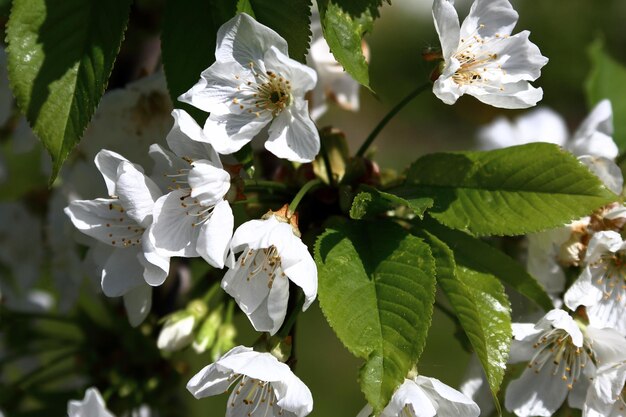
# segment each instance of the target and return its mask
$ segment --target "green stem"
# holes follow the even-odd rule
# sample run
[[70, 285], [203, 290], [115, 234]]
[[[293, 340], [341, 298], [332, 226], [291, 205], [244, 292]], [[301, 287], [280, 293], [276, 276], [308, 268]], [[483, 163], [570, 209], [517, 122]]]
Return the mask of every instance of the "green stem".
[[202, 299], [207, 305], [207, 306], [220, 288], [220, 282], [218, 281], [213, 284], [205, 294]]
[[303, 291], [299, 290], [297, 293], [295, 303], [292, 310], [289, 312], [289, 316], [285, 320], [281, 328], [276, 335], [278, 338], [283, 339], [288, 336], [292, 328], [296, 322], [298, 316], [302, 309], [305, 300]]
[[356, 156], [362, 157], [368, 149], [377, 136], [393, 117], [411, 101], [421, 93], [426, 90], [431, 86], [431, 82], [426, 82], [411, 92], [392, 109], [379, 123], [365, 140], [357, 152]]
[[242, 181], [244, 181], [244, 185], [246, 189], [251, 188], [253, 189], [266, 190], [288, 191], [288, 188], [286, 184], [281, 183], [273, 181], [265, 180], [250, 179], [246, 179]]
[[328, 179], [330, 187], [335, 187], [336, 184], [328, 154], [324, 144], [324, 143], [323, 139], [320, 144], [320, 149], [325, 167], [326, 169]]
[[318, 178], [309, 181], [300, 189], [289, 205], [289, 213], [293, 213], [296, 211], [297, 207], [304, 196], [310, 191], [316, 187], [322, 184], [322, 180]]
[[233, 318], [234, 312], [235, 301], [231, 299], [231, 300], [228, 301], [227, 308], [224, 321], [225, 324], [231, 323]]

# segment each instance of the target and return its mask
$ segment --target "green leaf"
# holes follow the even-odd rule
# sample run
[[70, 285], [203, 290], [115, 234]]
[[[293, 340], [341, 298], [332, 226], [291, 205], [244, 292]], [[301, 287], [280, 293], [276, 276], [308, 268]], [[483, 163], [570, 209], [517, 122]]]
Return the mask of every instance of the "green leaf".
[[534, 143], [486, 152], [463, 152], [430, 154], [419, 159], [409, 168], [406, 184], [415, 186], [415, 197], [430, 197], [436, 202], [429, 211], [430, 215], [440, 222], [452, 228], [466, 231], [475, 235], [517, 235], [556, 227], [588, 214], [599, 207], [618, 199], [595, 176], [572, 155], [553, 144]]
[[290, 57], [301, 62], [305, 63], [305, 57], [309, 48], [311, 34], [310, 27], [310, 12], [312, 4], [311, 0], [249, 0], [256, 18], [259, 22], [273, 29], [287, 41], [289, 50]]
[[626, 150], [626, 67], [612, 58], [605, 49], [602, 41], [598, 40], [589, 47], [588, 52], [591, 62], [592, 68], [585, 83], [587, 98], [590, 108], [603, 99], [610, 99], [612, 104], [613, 112], [614, 133], [613, 138], [621, 152]]
[[373, 20], [379, 16], [378, 9], [382, 5], [382, 0], [368, 0], [356, 2], [352, 0], [318, 0], [323, 33], [332, 53], [336, 59], [353, 78], [361, 84], [369, 88], [369, 79], [368, 64], [362, 50], [362, 37], [373, 29]]
[[437, 282], [445, 293], [484, 369], [496, 406], [500, 409], [496, 396], [499, 390], [506, 368], [512, 334], [509, 302], [502, 285], [494, 276], [480, 272], [466, 266], [446, 244], [430, 233], [424, 232], [436, 263]]
[[344, 224], [335, 230], [328, 230], [318, 238], [315, 249], [315, 257], [318, 268], [320, 305], [327, 320], [345, 346], [355, 355], [366, 360], [360, 371], [360, 385], [368, 401], [378, 412], [386, 405], [394, 391], [417, 361], [422, 353], [431, 321], [435, 287], [434, 264], [428, 245], [392, 222], [377, 222], [353, 221]]
[[69, 0], [52, 2], [45, 0], [14, 0], [7, 31], [8, 47], [8, 69], [12, 88], [20, 108], [52, 157], [53, 163], [52, 182], [70, 152], [79, 141], [103, 94], [124, 34], [128, 19], [131, 0]]
[[450, 229], [431, 220], [423, 223], [424, 227], [453, 250], [456, 258], [466, 266], [481, 273], [493, 275], [535, 303], [544, 310], [549, 312], [553, 307], [553, 303], [543, 287], [521, 264], [499, 250], [481, 240], [462, 232]]
[[231, 0], [189, 0], [185, 1], [173, 0], [168, 0], [166, 4], [161, 38], [162, 56], [165, 74], [170, 95], [175, 106], [187, 110], [198, 122], [203, 124], [207, 114], [186, 103], [182, 103], [177, 100], [179, 96], [189, 90], [200, 78], [200, 74], [215, 61], [216, 34], [220, 26], [233, 17], [237, 10], [237, 3]]
[[255, 17], [253, 8], [252, 7], [250, 3], [250, 0], [239, 0], [237, 4], [237, 13], [246, 13], [253, 17]]
[[413, 198], [409, 189], [398, 189], [391, 192], [384, 192], [368, 186], [362, 186], [363, 190], [354, 198], [350, 212], [350, 217], [354, 219], [361, 219], [367, 216], [369, 217], [377, 215], [400, 206], [405, 206], [412, 210], [415, 215], [421, 218], [426, 210], [432, 206], [434, 202], [431, 198], [423, 197]]

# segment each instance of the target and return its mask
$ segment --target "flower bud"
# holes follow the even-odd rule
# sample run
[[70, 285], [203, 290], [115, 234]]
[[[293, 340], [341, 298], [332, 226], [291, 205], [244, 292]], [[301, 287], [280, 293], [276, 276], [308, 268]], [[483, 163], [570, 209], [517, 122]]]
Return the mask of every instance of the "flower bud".
[[208, 311], [206, 303], [201, 300], [194, 300], [187, 304], [186, 309], [173, 313], [166, 318], [165, 323], [160, 333], [157, 341], [157, 345], [159, 349], [170, 352], [180, 350], [191, 344], [194, 339], [194, 330], [202, 319], [207, 315]]
[[230, 323], [225, 323], [218, 328], [217, 334], [217, 338], [211, 350], [211, 356], [214, 361], [220, 358], [223, 354], [231, 349], [235, 346], [234, 340], [237, 334], [235, 326]]
[[220, 307], [212, 312], [201, 325], [195, 337], [192, 347], [199, 354], [204, 352], [216, 342], [218, 330], [222, 322], [222, 308]]

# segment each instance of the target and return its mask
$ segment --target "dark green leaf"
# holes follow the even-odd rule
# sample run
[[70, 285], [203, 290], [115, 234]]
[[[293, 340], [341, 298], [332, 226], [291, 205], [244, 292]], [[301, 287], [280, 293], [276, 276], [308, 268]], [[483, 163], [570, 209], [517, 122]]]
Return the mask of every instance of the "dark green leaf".
[[374, 19], [379, 16], [378, 9], [382, 5], [382, 0], [367, 0], [363, 1], [343, 0], [319, 0], [318, 3], [324, 36], [335, 58], [353, 78], [363, 85], [369, 88], [369, 81], [368, 64], [362, 50], [362, 39], [364, 35], [372, 30]]
[[522, 265], [501, 251], [482, 241], [465, 233], [447, 228], [431, 220], [423, 223], [427, 230], [441, 240], [454, 251], [454, 255], [464, 266], [485, 274], [493, 275], [535, 303], [547, 312], [553, 308], [552, 302], [545, 290], [537, 280], [527, 272]]
[[405, 206], [412, 210], [415, 215], [421, 218], [426, 210], [432, 206], [434, 202], [431, 198], [423, 197], [412, 198], [410, 190], [406, 189], [398, 189], [391, 192], [384, 192], [368, 186], [362, 186], [363, 190], [354, 198], [350, 212], [351, 219], [361, 219], [367, 216], [374, 216], [395, 208], [399, 206]]
[[327, 230], [317, 241], [315, 255], [319, 276], [319, 298], [322, 309], [329, 323], [345, 346], [355, 355], [366, 360], [360, 372], [361, 388], [370, 404], [379, 411], [386, 405], [394, 391], [420, 357], [431, 321], [435, 287], [434, 264], [429, 248], [421, 239], [411, 235], [396, 224], [388, 222], [359, 222], [347, 222], [335, 230]]
[[602, 42], [598, 40], [591, 45], [588, 51], [592, 66], [592, 69], [585, 83], [587, 98], [590, 107], [593, 106], [603, 99], [610, 99], [613, 110], [613, 120], [615, 132], [613, 138], [621, 151], [626, 150], [626, 67], [612, 58], [606, 51]]
[[131, 0], [69, 0], [52, 2], [48, 0], [14, 0], [7, 32], [8, 46], [8, 67], [12, 88], [18, 104], [36, 133], [52, 156], [53, 162], [52, 182], [57, 175], [66, 157], [79, 141], [103, 94], [124, 34], [130, 9]]
[[179, 96], [189, 90], [200, 78], [200, 74], [215, 61], [216, 35], [219, 27], [235, 15], [237, 3], [231, 0], [217, 0], [213, 1], [199, 0], [180, 1], [176, 0], [168, 0], [166, 5], [161, 38], [163, 63], [169, 91], [175, 107], [183, 108], [196, 118], [199, 123], [203, 124], [207, 114], [186, 103], [182, 103], [177, 100]]
[[408, 169], [407, 185], [415, 186], [415, 197], [430, 197], [436, 202], [429, 212], [436, 220], [452, 228], [466, 231], [476, 235], [516, 235], [556, 227], [588, 214], [599, 207], [617, 199], [595, 176], [572, 155], [555, 145], [544, 143], [535, 143], [485, 152], [463, 152], [430, 154], [419, 159]]
[[498, 409], [499, 407], [496, 397], [505, 372], [512, 332], [511, 328], [510, 305], [502, 285], [494, 276], [480, 272], [468, 267], [457, 261], [456, 255], [446, 244], [430, 233], [424, 232], [436, 262], [437, 282], [445, 293], [474, 349], [482, 365]]

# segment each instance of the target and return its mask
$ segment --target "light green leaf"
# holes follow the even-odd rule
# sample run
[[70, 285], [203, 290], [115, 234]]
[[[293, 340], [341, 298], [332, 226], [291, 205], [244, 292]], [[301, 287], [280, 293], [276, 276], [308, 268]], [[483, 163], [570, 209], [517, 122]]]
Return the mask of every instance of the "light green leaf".
[[615, 132], [613, 138], [621, 152], [626, 151], [626, 67], [612, 58], [605, 49], [602, 41], [598, 40], [589, 47], [588, 52], [591, 62], [592, 67], [585, 84], [587, 98], [590, 108], [605, 98], [611, 100], [613, 111], [613, 120]]
[[186, 110], [203, 126], [207, 114], [186, 103], [179, 102], [178, 97], [190, 89], [200, 78], [200, 74], [215, 61], [216, 34], [220, 26], [233, 17], [236, 13], [236, 3], [231, 0], [217, 0], [213, 1], [199, 0], [180, 1], [176, 0], [168, 0], [166, 4], [161, 40], [163, 65], [170, 95], [175, 106]]
[[57, 175], [65, 159], [79, 141], [103, 94], [124, 34], [130, 9], [131, 0], [69, 0], [53, 2], [42, 0], [14, 0], [7, 31], [8, 49], [8, 69], [12, 88], [20, 108], [52, 157], [53, 167], [51, 183]]
[[356, 219], [361, 219], [367, 216], [369, 217], [377, 215], [400, 206], [405, 206], [412, 210], [415, 215], [421, 218], [426, 210], [432, 206], [434, 202], [431, 198], [423, 197], [413, 198], [410, 190], [406, 189], [397, 189], [390, 192], [384, 192], [368, 186], [362, 186], [363, 191], [356, 195], [353, 201], [350, 213], [351, 218]]
[[250, 0], [238, 0], [237, 7], [237, 13], [246, 13], [253, 17], [255, 17], [253, 8], [252, 7], [250, 3]]
[[362, 50], [362, 37], [373, 29], [373, 20], [379, 16], [378, 9], [382, 5], [382, 0], [367, 0], [359, 2], [348, 0], [319, 0], [318, 3], [324, 36], [335, 58], [353, 78], [361, 84], [369, 88], [369, 79], [368, 64]]
[[493, 275], [535, 303], [544, 310], [549, 312], [553, 307], [552, 301], [540, 283], [519, 263], [501, 251], [481, 240], [462, 232], [450, 229], [431, 220], [422, 224], [427, 230], [451, 248], [454, 252], [454, 256], [464, 265], [481, 273]]
[[318, 238], [315, 250], [319, 279], [319, 298], [321, 307], [329, 323], [345, 346], [355, 355], [366, 360], [360, 371], [360, 385], [369, 403], [379, 412], [386, 404], [394, 391], [417, 361], [421, 355], [431, 321], [435, 287], [434, 264], [428, 245], [392, 222], [377, 222], [351, 221], [333, 230], [328, 230]]
[[466, 266], [446, 244], [430, 233], [424, 232], [436, 263], [437, 282], [446, 295], [483, 367], [485, 374], [498, 409], [500, 408], [496, 397], [503, 379], [512, 335], [510, 311], [510, 304], [501, 283], [494, 276], [480, 272]]
[[595, 176], [572, 155], [553, 144], [535, 143], [485, 152], [463, 152], [430, 154], [419, 159], [409, 168], [406, 184], [415, 186], [416, 196], [433, 198], [435, 202], [428, 214], [447, 226], [477, 235], [517, 235], [556, 227], [588, 214], [599, 207], [618, 199]]

